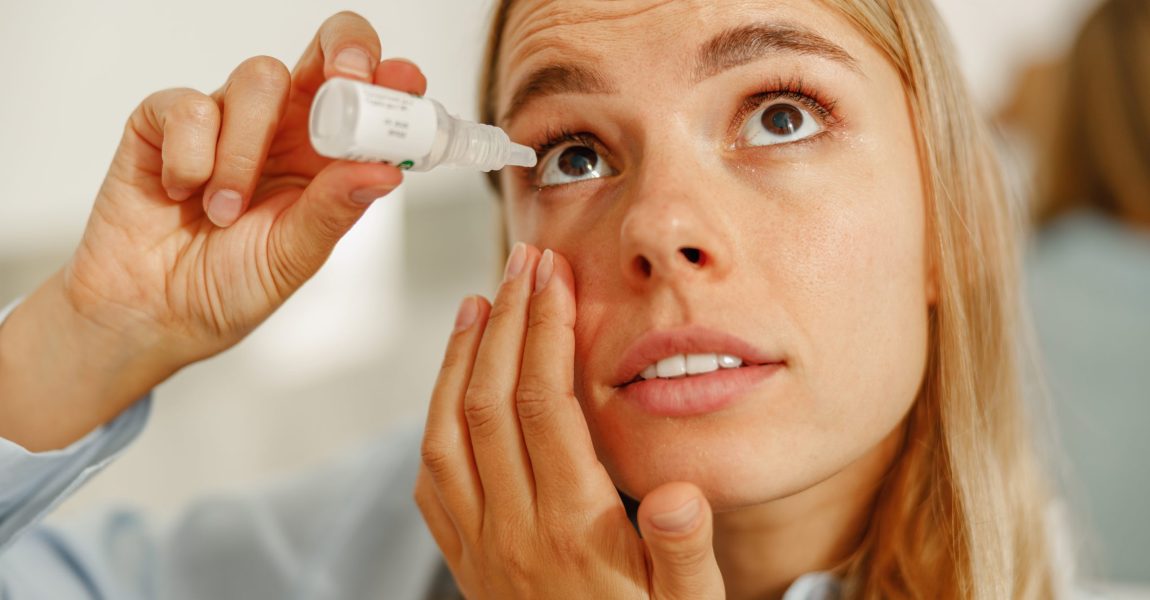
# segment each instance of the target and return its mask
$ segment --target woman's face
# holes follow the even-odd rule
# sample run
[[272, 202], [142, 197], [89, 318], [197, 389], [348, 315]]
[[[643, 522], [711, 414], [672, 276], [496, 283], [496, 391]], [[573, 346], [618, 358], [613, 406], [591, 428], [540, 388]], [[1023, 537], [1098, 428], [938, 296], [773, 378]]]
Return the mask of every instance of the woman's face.
[[699, 484], [718, 511], [796, 494], [842, 472], [894, 438], [921, 384], [927, 349], [927, 315], [933, 292], [925, 245], [924, 198], [913, 128], [899, 76], [878, 50], [840, 14], [815, 1], [520, 0], [511, 11], [499, 60], [497, 116], [512, 138], [542, 151], [539, 167], [502, 173], [511, 238], [554, 249], [571, 261], [577, 282], [576, 385], [599, 456], [620, 488], [638, 498], [663, 482], [683, 480]]

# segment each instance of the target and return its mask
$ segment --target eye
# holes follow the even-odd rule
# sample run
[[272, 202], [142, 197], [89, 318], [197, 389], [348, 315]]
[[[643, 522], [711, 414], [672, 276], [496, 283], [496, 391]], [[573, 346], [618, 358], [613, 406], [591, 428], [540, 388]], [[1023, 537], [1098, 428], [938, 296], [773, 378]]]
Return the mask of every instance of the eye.
[[790, 103], [775, 102], [757, 111], [749, 117], [740, 134], [741, 141], [748, 146], [762, 146], [782, 144], [802, 140], [821, 132], [823, 128], [818, 119], [807, 110]]
[[541, 187], [554, 186], [614, 175], [614, 171], [599, 154], [596, 150], [586, 145], [573, 143], [566, 145], [562, 145], [550, 151], [540, 162], [540, 171], [536, 183]]

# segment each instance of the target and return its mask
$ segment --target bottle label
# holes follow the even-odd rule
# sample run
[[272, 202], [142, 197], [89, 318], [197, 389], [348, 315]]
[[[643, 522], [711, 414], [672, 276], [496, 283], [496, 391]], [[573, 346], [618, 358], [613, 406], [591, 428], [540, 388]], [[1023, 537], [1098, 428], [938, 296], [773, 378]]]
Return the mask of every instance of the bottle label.
[[355, 154], [396, 164], [426, 156], [431, 151], [438, 125], [436, 111], [431, 102], [413, 95], [382, 87], [365, 85], [362, 108], [363, 113], [358, 120], [355, 138], [357, 147]]

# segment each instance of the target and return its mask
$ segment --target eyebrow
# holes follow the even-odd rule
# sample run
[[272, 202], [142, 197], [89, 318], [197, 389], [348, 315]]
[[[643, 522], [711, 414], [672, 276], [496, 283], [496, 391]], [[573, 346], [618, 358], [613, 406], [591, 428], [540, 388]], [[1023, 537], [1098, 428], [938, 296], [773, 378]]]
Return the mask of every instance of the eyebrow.
[[[812, 31], [791, 24], [759, 23], [728, 29], [716, 35], [700, 47], [692, 71], [695, 84], [724, 71], [753, 62], [773, 53], [782, 52], [820, 57], [837, 62], [854, 71], [861, 73], [856, 60], [841, 47]], [[565, 62], [547, 65], [530, 73], [516, 89], [508, 108], [497, 122], [509, 124], [528, 103], [544, 97], [565, 94], [613, 94], [619, 92], [598, 69], [584, 64]]]
[[509, 105], [500, 122], [507, 123], [531, 101], [548, 96], [564, 94], [613, 94], [618, 92], [598, 70], [588, 66], [572, 63], [560, 63], [546, 66], [532, 72], [516, 90]]
[[856, 60], [841, 47], [813, 31], [791, 24], [760, 23], [729, 29], [717, 35], [701, 46], [696, 58], [693, 74], [696, 83], [725, 71], [760, 59], [772, 53], [782, 52], [819, 57], [836, 62], [856, 72], [861, 73]]

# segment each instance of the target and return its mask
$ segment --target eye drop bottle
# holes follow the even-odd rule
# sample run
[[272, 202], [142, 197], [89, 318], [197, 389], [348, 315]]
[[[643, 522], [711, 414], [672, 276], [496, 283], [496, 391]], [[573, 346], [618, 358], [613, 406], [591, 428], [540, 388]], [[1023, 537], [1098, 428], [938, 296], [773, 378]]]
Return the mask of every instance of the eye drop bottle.
[[309, 132], [312, 145], [319, 154], [330, 158], [363, 162], [384, 162], [415, 171], [426, 171], [441, 165], [465, 166], [484, 171], [497, 170], [509, 165], [534, 167], [537, 158], [533, 149], [512, 142], [502, 129], [453, 117], [437, 101], [350, 79], [336, 77], [327, 80], [316, 93], [309, 117]]

